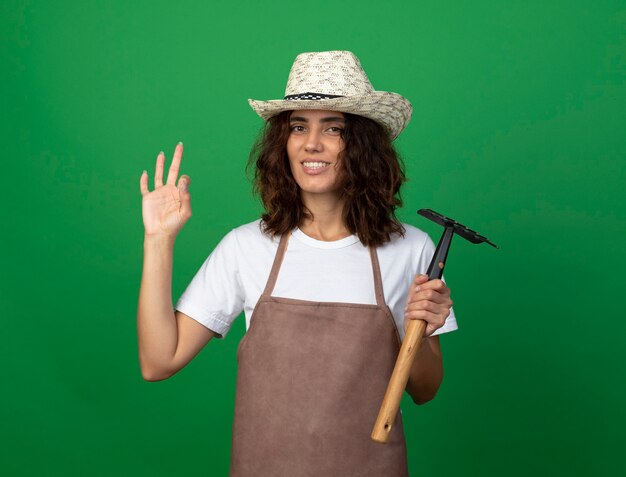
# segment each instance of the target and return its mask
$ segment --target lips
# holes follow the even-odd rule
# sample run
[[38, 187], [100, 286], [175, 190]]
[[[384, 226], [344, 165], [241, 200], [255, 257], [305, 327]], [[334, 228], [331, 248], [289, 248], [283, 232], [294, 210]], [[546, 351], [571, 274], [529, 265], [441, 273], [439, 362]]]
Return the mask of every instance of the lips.
[[330, 163], [323, 161], [302, 161], [302, 165], [305, 172], [310, 175], [315, 175], [320, 174], [329, 169]]

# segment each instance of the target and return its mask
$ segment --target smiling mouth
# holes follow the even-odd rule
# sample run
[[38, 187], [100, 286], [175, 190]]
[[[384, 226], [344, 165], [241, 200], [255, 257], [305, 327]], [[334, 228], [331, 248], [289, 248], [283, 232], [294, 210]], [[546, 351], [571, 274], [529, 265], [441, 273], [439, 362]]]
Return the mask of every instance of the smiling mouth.
[[319, 169], [327, 166], [331, 164], [327, 162], [317, 161], [306, 161], [302, 163], [306, 168], [313, 169]]

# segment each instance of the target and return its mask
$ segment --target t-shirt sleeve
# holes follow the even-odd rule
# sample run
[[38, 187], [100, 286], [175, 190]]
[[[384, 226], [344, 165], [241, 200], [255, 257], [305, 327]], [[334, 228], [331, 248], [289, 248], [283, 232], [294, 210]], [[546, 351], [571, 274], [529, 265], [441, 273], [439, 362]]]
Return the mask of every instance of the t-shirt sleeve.
[[[436, 246], [430, 236], [426, 235], [426, 239], [420, 256], [418, 260], [418, 267], [417, 274], [426, 274], [431, 261], [436, 249]], [[435, 331], [432, 335], [433, 336], [456, 330], [458, 329], [456, 318], [453, 307], [451, 307], [449, 316], [447, 318], [443, 326]], [[445, 279], [445, 273], [442, 276], [442, 281], [448, 285]]]
[[175, 309], [184, 313], [218, 334], [218, 339], [226, 336], [234, 320], [243, 311], [244, 295], [239, 274], [237, 242], [234, 230], [231, 230], [220, 242], [204, 262], [176, 303]]

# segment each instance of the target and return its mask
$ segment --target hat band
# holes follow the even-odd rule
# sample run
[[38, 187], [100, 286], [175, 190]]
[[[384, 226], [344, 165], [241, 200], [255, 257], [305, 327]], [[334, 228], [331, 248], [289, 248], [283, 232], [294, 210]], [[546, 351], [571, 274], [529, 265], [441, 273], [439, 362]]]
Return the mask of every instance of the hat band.
[[284, 96], [284, 100], [313, 100], [330, 99], [344, 97], [340, 95], [332, 95], [320, 93], [314, 93], [308, 92], [306, 93], [291, 95]]

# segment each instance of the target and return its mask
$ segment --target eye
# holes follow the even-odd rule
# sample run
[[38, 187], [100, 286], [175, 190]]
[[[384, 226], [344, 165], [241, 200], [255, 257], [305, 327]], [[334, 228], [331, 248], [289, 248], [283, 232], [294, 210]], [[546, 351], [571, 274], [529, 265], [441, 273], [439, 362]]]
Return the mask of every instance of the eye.
[[344, 130], [342, 128], [334, 126], [331, 126], [331, 127], [327, 129], [332, 133], [338, 134], [342, 134], [340, 133]]
[[300, 125], [295, 125], [290, 127], [291, 131], [296, 132], [303, 132], [304, 130], [304, 126]]

